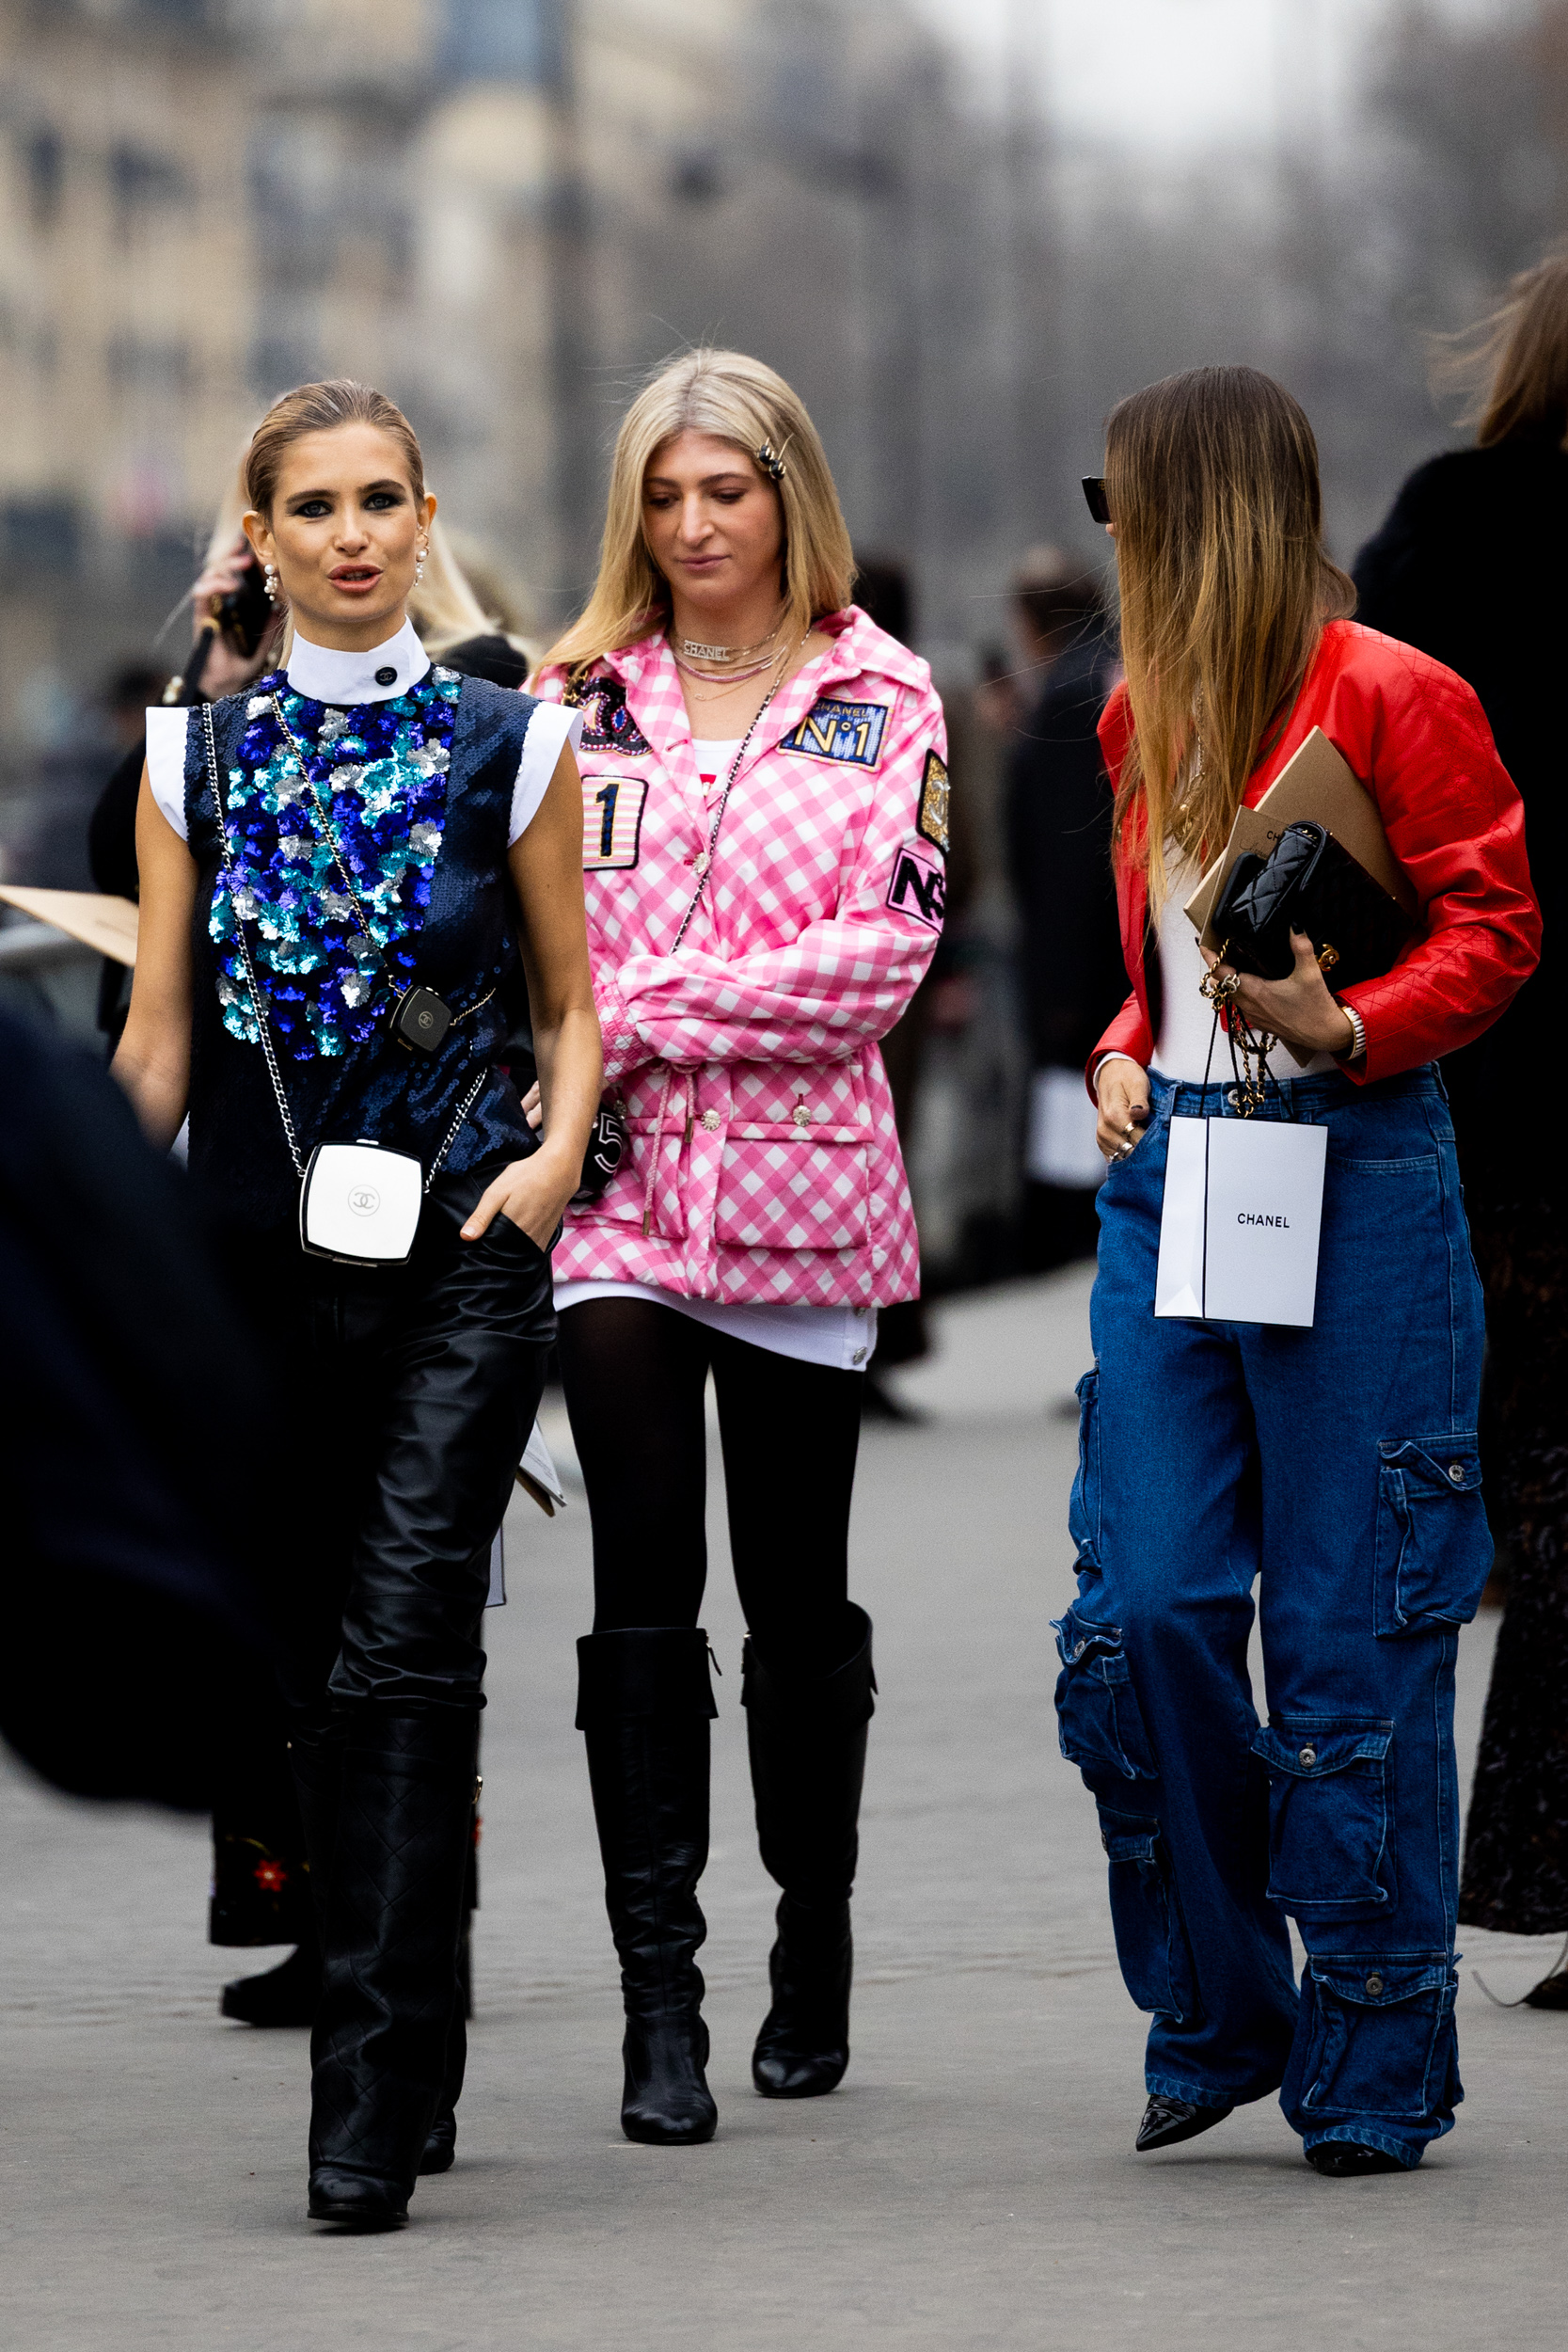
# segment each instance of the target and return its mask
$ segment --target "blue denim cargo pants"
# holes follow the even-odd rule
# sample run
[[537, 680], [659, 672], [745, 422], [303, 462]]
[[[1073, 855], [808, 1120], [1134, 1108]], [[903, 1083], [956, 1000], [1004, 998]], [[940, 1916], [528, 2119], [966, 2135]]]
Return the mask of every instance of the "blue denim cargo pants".
[[[1178, 1085], [1151, 1073], [1152, 1116], [1143, 1140], [1104, 1180], [1092, 1324], [1096, 1368], [1080, 1383], [1081, 1460], [1069, 1516], [1078, 1552], [1078, 1597], [1058, 1625], [1060, 1745], [1097, 1798], [1119, 1963], [1132, 1998], [1148, 2013], [1148, 2090], [1203, 2105], [1243, 2104], [1274, 2090], [1303, 2141], [1354, 2140], [1415, 2165], [1461, 2099], [1453, 2021], [1460, 1815], [1452, 1732], [1456, 1629], [1474, 1615], [1493, 1554], [1480, 1488], [1476, 1429], [1484, 1326], [1445, 1095], [1431, 1067], [1361, 1089], [1336, 1073], [1285, 1082], [1261, 1114], [1326, 1124], [1328, 1143], [1315, 1323], [1310, 1329], [1155, 1319], [1153, 1299], [1170, 1120], [1240, 1115], [1231, 1087]], [[1246, 1665], [1257, 1581], [1268, 1716], [1259, 1724]], [[1298, 1994], [1285, 1915], [1295, 1918], [1307, 1956]]]

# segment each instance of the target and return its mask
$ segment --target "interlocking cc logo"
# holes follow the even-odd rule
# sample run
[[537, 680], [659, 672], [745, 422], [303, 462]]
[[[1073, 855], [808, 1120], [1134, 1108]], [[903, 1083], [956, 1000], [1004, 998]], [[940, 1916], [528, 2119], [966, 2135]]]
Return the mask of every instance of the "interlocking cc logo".
[[422, 1009], [416, 1016], [418, 1025], [421, 1029], [428, 1030], [434, 1024], [434, 1015], [430, 1009]]
[[372, 1216], [378, 1211], [381, 1204], [381, 1196], [375, 1188], [368, 1184], [358, 1184], [348, 1193], [348, 1204], [352, 1212], [361, 1216]]

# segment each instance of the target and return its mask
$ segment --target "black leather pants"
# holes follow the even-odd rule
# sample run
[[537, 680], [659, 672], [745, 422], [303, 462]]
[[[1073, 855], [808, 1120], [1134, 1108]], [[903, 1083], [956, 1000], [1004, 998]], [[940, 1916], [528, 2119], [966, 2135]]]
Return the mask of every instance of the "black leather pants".
[[313, 2039], [312, 2211], [338, 2220], [362, 2210], [376, 2224], [404, 2210], [435, 2114], [450, 2106], [460, 2084], [462, 2026], [455, 1975], [484, 1661], [481, 1631], [492, 1549], [538, 1403], [554, 1327], [548, 1255], [502, 1216], [476, 1242], [462, 1241], [460, 1227], [497, 1169], [483, 1167], [433, 1184], [406, 1267], [361, 1270], [305, 1257], [293, 1236], [277, 1236], [246, 1270], [246, 1293], [271, 1341], [280, 1413], [276, 1462], [260, 1464], [260, 1504], [275, 1521], [281, 1677], [324, 1951], [323, 2000]]
[[492, 1165], [437, 1179], [427, 1197], [414, 1252], [405, 1267], [360, 1270], [305, 1256], [292, 1232], [270, 1238], [241, 1273], [248, 1303], [268, 1344], [280, 1407], [275, 1459], [253, 1464], [252, 1495], [273, 1520], [284, 1697], [293, 1726], [319, 1738], [344, 1705], [366, 1700], [405, 1711], [480, 1708], [484, 1660], [481, 1633], [491, 1549], [538, 1404], [555, 1327], [547, 1254], [501, 1216], [477, 1242], [463, 1242], [459, 1229], [498, 1168]]

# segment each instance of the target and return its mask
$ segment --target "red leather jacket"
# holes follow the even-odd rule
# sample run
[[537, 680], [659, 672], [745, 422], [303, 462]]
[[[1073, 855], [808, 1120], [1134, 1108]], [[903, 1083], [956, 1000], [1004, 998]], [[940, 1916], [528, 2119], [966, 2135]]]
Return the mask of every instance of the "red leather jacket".
[[[1283, 736], [1248, 779], [1244, 801], [1254, 806], [1314, 727], [1320, 725], [1374, 797], [1392, 850], [1419, 894], [1425, 930], [1388, 974], [1339, 993], [1363, 1019], [1366, 1057], [1345, 1073], [1358, 1083], [1389, 1077], [1469, 1043], [1495, 1022], [1538, 962], [1542, 925], [1524, 845], [1524, 803], [1498, 756], [1478, 696], [1456, 674], [1414, 648], [1347, 620], [1326, 625]], [[1133, 989], [1088, 1060], [1088, 1083], [1105, 1054], [1124, 1053], [1147, 1067], [1155, 1053], [1144, 964], [1148, 917], [1145, 876], [1117, 857], [1117, 885], [1123, 954]], [[1115, 783], [1132, 736], [1131, 713], [1124, 683], [1108, 701], [1098, 726], [1108, 772]]]

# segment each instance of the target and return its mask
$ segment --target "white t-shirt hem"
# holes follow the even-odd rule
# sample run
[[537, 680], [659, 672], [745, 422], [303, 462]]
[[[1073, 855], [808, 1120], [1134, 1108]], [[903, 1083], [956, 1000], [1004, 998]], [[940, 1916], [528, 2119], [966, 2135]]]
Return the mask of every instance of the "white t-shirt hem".
[[592, 1279], [555, 1282], [554, 1302], [558, 1312], [590, 1299], [610, 1297], [637, 1298], [675, 1310], [694, 1321], [770, 1352], [843, 1370], [864, 1371], [876, 1345], [878, 1316], [875, 1307], [796, 1305], [716, 1301], [676, 1294], [652, 1284]]

